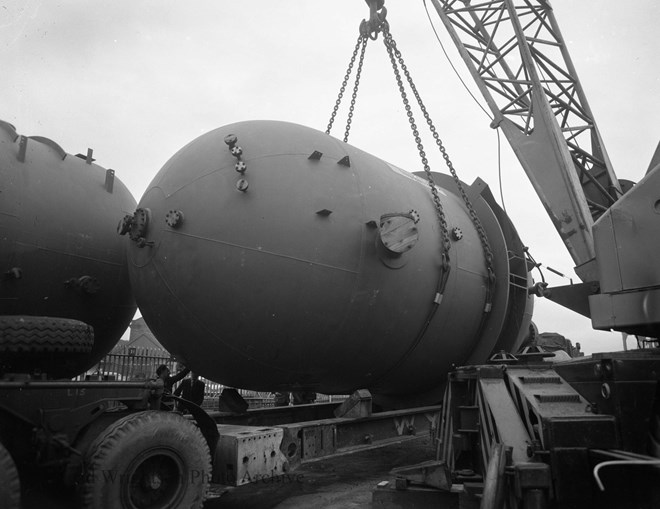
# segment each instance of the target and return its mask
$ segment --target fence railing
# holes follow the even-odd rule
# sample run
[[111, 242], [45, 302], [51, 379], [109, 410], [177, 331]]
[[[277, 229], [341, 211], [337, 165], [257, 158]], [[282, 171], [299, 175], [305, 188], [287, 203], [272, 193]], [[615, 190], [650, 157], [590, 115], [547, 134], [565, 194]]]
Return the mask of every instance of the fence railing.
[[[174, 357], [164, 350], [139, 347], [130, 347], [121, 352], [108, 353], [98, 364], [95, 368], [78, 377], [79, 380], [90, 379], [126, 381], [146, 380], [156, 378], [156, 369], [161, 365], [167, 365], [173, 375], [181, 369]], [[267, 392], [238, 389], [239, 393], [247, 401], [251, 408], [258, 408], [274, 406], [274, 398], [273, 393]], [[205, 397], [202, 407], [208, 410], [218, 410], [218, 399], [225, 385], [200, 377], [205, 384]], [[341, 401], [347, 396], [331, 396], [318, 394], [316, 402], [324, 402]]]
[[177, 363], [175, 359], [166, 352], [160, 349], [129, 347], [125, 352], [113, 353], [108, 353], [99, 363], [95, 375], [102, 375], [105, 379], [125, 381], [142, 380], [153, 378], [156, 376], [156, 370], [158, 366], [163, 364], [167, 365], [171, 372], [175, 373]]

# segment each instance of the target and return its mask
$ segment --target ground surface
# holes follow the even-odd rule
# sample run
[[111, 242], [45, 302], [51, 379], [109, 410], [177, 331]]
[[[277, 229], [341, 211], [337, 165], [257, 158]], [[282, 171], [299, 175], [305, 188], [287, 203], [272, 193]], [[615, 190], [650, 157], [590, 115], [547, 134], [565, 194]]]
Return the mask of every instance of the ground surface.
[[[372, 492], [379, 481], [392, 479], [388, 474], [392, 468], [409, 465], [432, 459], [434, 454], [430, 439], [426, 436], [404, 443], [305, 464], [285, 477], [271, 479], [239, 487], [228, 488], [217, 485], [211, 485], [211, 498], [204, 504], [204, 509], [266, 509], [270, 508], [285, 509], [319, 508], [330, 509], [371, 508]], [[23, 496], [23, 509], [70, 509], [75, 508], [73, 498], [59, 493], [56, 486], [43, 486], [36, 480]]]
[[392, 468], [419, 463], [435, 457], [429, 437], [421, 437], [413, 441], [306, 464], [290, 475], [288, 479], [281, 482], [262, 482], [230, 489], [217, 499], [209, 499], [203, 509], [261, 509], [272, 508], [283, 509], [322, 508], [328, 509], [367, 508], [371, 507], [372, 492], [380, 481], [390, 479], [389, 473]]

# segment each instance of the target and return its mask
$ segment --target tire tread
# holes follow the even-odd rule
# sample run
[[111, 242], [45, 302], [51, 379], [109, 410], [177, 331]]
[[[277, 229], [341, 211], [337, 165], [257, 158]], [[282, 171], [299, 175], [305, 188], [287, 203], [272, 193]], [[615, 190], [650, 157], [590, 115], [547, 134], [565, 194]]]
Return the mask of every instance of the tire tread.
[[2, 480], [0, 487], [0, 502], [5, 509], [21, 509], [20, 496], [21, 492], [20, 487], [20, 481], [17, 469], [13, 459], [5, 447], [0, 442], [0, 480]]
[[94, 343], [93, 327], [81, 321], [71, 319], [51, 317], [21, 316], [0, 316], [0, 353], [91, 353]]

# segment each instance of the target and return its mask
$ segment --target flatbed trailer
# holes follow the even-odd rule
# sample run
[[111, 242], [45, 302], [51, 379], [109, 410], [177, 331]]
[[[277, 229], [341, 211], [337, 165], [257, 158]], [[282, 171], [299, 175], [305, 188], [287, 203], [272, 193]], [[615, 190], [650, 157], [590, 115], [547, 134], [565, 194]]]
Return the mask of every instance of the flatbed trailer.
[[461, 367], [450, 373], [443, 405], [373, 413], [369, 392], [358, 391], [342, 403], [326, 403], [256, 409], [208, 412], [185, 401], [187, 414], [161, 411], [162, 386], [158, 381], [126, 382], [33, 380], [24, 376], [0, 380], [0, 431], [4, 498], [9, 508], [20, 507], [18, 478], [45, 477], [75, 492], [82, 507], [139, 507], [146, 499], [201, 507], [210, 485], [236, 486], [291, 477], [303, 464], [429, 436], [436, 449], [436, 460], [396, 470], [392, 483], [384, 483], [373, 492], [374, 505], [391, 507], [421, 498], [442, 507], [454, 505], [496, 507], [506, 498], [510, 507], [657, 507], [660, 503], [660, 462], [655, 456], [660, 440], [659, 387], [660, 351], [647, 350], [599, 354], [556, 364], [543, 360], [543, 354], [495, 357], [490, 364]]
[[160, 381], [124, 382], [35, 380], [22, 375], [5, 377], [0, 383], [0, 461], [3, 486], [7, 509], [20, 508], [20, 481], [45, 478], [74, 492], [81, 507], [133, 508], [155, 503], [157, 507], [183, 506], [202, 507], [210, 483], [236, 486], [288, 474], [305, 462], [383, 446], [437, 433], [441, 407], [435, 406], [377, 413], [372, 411], [369, 392], [360, 391], [342, 403], [315, 404], [229, 412], [208, 412], [189, 402], [179, 400], [186, 408], [186, 414], [159, 410], [164, 388]]

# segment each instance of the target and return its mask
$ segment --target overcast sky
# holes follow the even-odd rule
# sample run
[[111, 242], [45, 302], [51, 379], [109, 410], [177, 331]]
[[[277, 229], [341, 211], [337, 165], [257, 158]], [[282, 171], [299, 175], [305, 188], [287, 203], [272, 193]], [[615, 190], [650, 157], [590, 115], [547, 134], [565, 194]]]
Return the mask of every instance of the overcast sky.
[[[98, 165], [114, 169], [138, 201], [155, 174], [174, 153], [194, 138], [222, 125], [249, 119], [285, 119], [324, 131], [358, 33], [359, 22], [369, 13], [364, 0], [283, 0], [201, 1], [143, 0], [0, 1], [0, 119], [13, 123], [20, 134], [50, 137], [73, 155], [93, 147]], [[656, 33], [660, 18], [660, 3], [655, 0], [554, 0], [552, 4], [618, 177], [640, 181], [660, 140], [660, 41]], [[451, 69], [429, 25], [422, 0], [386, 0], [391, 30], [461, 178], [470, 184], [479, 175], [498, 193], [497, 138], [486, 116], [472, 100]], [[402, 168], [417, 172], [422, 169], [381, 40], [369, 45], [350, 143]], [[503, 191], [506, 208], [537, 261], [573, 277], [571, 260], [503, 137], [502, 154]], [[537, 302], [536, 322], [541, 331], [557, 331], [580, 343], [587, 352], [620, 349], [620, 334], [592, 332], [590, 321], [543, 300]], [[436, 14], [429, 8], [451, 58], [472, 89], [476, 91]], [[545, 272], [552, 285], [568, 284], [568, 280]], [[333, 133], [340, 138], [344, 128], [339, 119]], [[432, 161], [435, 171], [445, 171], [440, 163]]]

